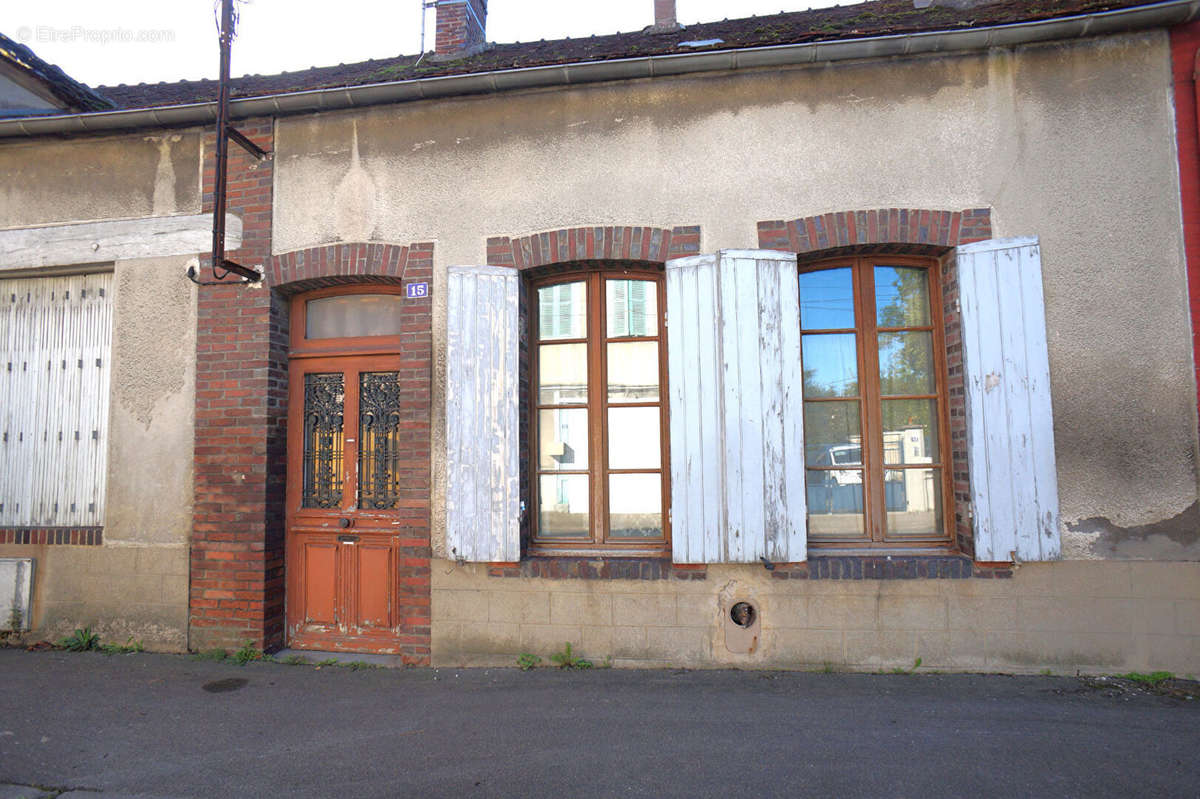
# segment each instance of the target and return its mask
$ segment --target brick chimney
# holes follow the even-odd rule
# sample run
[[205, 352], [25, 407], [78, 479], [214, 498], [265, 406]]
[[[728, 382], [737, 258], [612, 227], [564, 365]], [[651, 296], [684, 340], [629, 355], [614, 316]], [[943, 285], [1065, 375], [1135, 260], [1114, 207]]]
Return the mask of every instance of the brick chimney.
[[649, 27], [649, 32], [669, 32], [676, 31], [681, 28], [676, 19], [676, 0], [654, 0], [654, 12], [655, 20], [653, 26]]
[[436, 31], [435, 54], [442, 57], [455, 58], [471, 55], [484, 49], [486, 42], [485, 30], [487, 10], [487, 0], [436, 0]]
[[676, 14], [676, 4], [675, 0], [654, 0], [654, 8], [655, 18], [654, 27], [664, 29], [677, 27]]

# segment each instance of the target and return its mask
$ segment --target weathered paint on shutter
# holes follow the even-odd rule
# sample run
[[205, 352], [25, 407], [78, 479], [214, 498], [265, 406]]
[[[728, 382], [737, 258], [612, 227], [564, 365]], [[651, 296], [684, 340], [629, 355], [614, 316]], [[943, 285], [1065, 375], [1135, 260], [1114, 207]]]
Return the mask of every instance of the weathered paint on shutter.
[[755, 562], [764, 557], [773, 562], [796, 562], [806, 560], [806, 499], [804, 482], [798, 280], [795, 256], [787, 253], [738, 250], [672, 260], [666, 264], [672, 500], [671, 510], [673, 561], [681, 563]]
[[520, 558], [519, 534], [518, 317], [519, 277], [515, 268], [478, 266], [449, 268], [447, 294], [447, 386], [446, 395], [447, 463], [446, 517], [447, 551], [452, 558], [478, 562], [514, 562]]
[[112, 273], [99, 273], [79, 276], [0, 280], [0, 463], [0, 526], [99, 526], [103, 524], [106, 481], [112, 316]]
[[969, 461], [976, 557], [979, 561], [1030, 561], [1056, 559], [1061, 556], [1058, 496], [1040, 252], [1037, 237], [983, 241], [957, 248], [958, 283], [960, 288]]

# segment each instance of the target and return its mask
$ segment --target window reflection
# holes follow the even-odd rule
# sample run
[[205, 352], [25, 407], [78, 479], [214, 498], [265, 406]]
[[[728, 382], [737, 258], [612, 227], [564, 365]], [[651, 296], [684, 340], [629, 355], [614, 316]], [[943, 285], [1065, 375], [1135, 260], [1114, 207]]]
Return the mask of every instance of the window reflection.
[[588, 412], [586, 408], [572, 409], [546, 409], [538, 411], [539, 468], [548, 471], [580, 471], [588, 469]]
[[853, 397], [859, 394], [856, 335], [852, 333], [802, 335], [803, 393], [807, 398], [826, 397]]
[[661, 477], [658, 473], [641, 474], [618, 474], [610, 476], [609, 528], [611, 537], [619, 538], [658, 538], [662, 536]]
[[579, 538], [588, 537], [590, 529], [588, 475], [580, 474], [560, 475], [542, 474], [539, 481], [539, 536], [546, 538]]
[[941, 448], [945, 442], [939, 422], [945, 389], [935, 356], [938, 273], [935, 265], [892, 265], [867, 257], [839, 258], [831, 269], [807, 269], [799, 275], [804, 406], [804, 437], [810, 538], [817, 541], [844, 542], [928, 541], [948, 537], [941, 502], [947, 489], [947, 464], [942, 462]]
[[931, 332], [918, 332], [879, 333], [880, 392], [884, 395], [900, 395], [929, 394], [935, 391]]
[[539, 395], [538, 402], [543, 405], [558, 404], [586, 404], [588, 395], [587, 388], [587, 343], [575, 344], [545, 344], [540, 346], [538, 350]]
[[662, 363], [660, 280], [611, 277], [598, 270], [580, 276], [578, 281], [540, 286], [536, 291], [536, 370], [532, 377], [536, 390], [536, 453], [537, 527], [532, 541], [564, 545], [597, 544], [640, 539], [658, 543], [664, 539], [663, 496]]
[[587, 334], [586, 327], [586, 285], [580, 281], [546, 286], [538, 289], [538, 302], [539, 340], [584, 338]]
[[657, 284], [650, 281], [626, 280], [607, 280], [606, 285], [607, 337], [611, 338], [637, 336], [657, 336]]
[[917, 327], [928, 326], [930, 322], [927, 270], [918, 268], [886, 266], [878, 266], [874, 269], [877, 322], [878, 327]]
[[855, 327], [853, 278], [851, 268], [835, 268], [801, 273], [799, 277], [801, 327], [806, 330], [835, 329], [849, 329]]
[[659, 397], [659, 360], [658, 341], [611, 343], [607, 344], [608, 402], [613, 403], [656, 401]]
[[924, 537], [937, 534], [942, 528], [940, 469], [909, 468], [885, 471], [885, 495], [887, 510], [887, 527], [889, 535], [893, 537], [915, 536]]

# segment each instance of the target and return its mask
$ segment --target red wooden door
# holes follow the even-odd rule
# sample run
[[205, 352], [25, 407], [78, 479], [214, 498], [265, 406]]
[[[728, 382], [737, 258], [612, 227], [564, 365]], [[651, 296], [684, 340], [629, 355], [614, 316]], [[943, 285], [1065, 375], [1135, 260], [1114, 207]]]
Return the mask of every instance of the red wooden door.
[[397, 549], [400, 499], [398, 491], [399, 453], [404, 432], [400, 417], [399, 356], [388, 355], [294, 358], [289, 369], [289, 406], [287, 511], [287, 632], [290, 647], [397, 654], [403, 621], [397, 593]]

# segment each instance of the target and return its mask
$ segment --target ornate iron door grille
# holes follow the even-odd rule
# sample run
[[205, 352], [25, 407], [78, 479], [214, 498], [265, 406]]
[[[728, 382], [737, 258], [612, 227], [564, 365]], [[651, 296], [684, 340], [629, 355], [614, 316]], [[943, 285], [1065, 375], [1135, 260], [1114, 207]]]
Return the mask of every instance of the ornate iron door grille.
[[341, 505], [343, 479], [344, 411], [345, 391], [343, 374], [339, 373], [305, 374], [303, 474], [302, 508], [335, 508]]
[[400, 389], [398, 372], [369, 372], [360, 375], [359, 416], [360, 420], [358, 469], [359, 479], [358, 503], [361, 509], [392, 509], [398, 505], [398, 471], [400, 456]]

